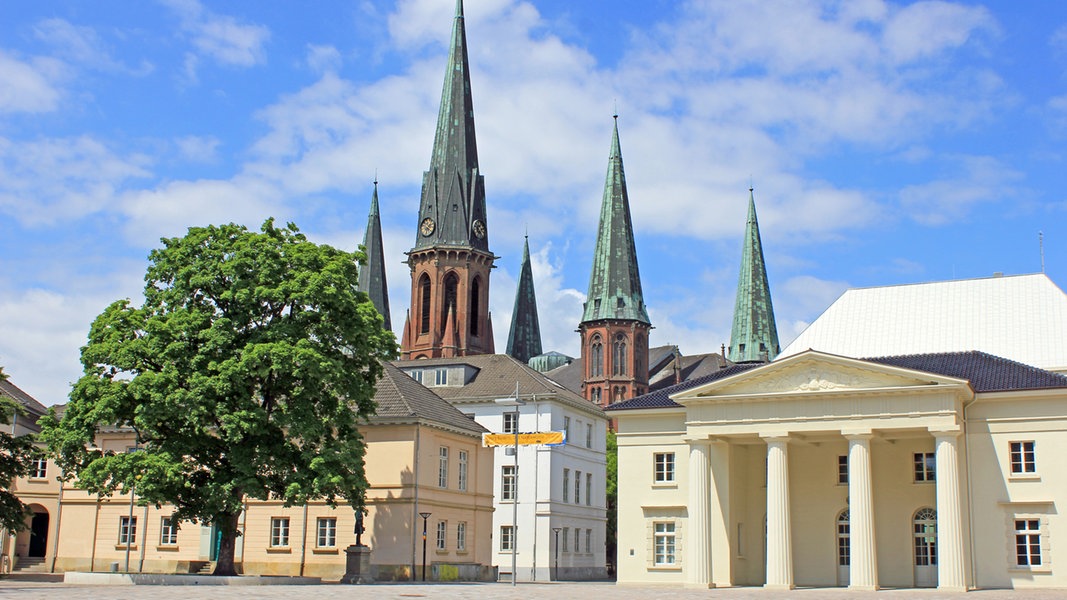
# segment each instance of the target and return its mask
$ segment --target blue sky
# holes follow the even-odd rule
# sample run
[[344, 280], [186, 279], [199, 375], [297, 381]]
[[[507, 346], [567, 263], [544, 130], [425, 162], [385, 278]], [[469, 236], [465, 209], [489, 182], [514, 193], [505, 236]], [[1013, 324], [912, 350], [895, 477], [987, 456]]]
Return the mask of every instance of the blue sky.
[[[467, 0], [465, 7], [481, 168], [485, 176], [491, 249], [500, 257], [490, 285], [497, 348], [505, 348], [524, 231], [529, 233], [545, 348], [578, 355], [576, 328], [586, 290], [611, 135], [611, 115], [617, 109], [644, 290], [653, 326], [652, 345], [677, 343], [685, 354], [713, 351], [728, 342], [748, 189], [754, 186], [779, 331], [786, 344], [847, 288], [1041, 271], [1038, 232], [1043, 232], [1046, 273], [1062, 287], [1067, 284], [1067, 3], [1051, 0], [1020, 3], [840, 1]], [[135, 2], [56, 0], [46, 3], [10, 2], [0, 5], [0, 360], [14, 382], [46, 404], [61, 403], [80, 372], [78, 353], [93, 317], [117, 297], [139, 298], [148, 250], [190, 226], [233, 221], [256, 227], [268, 216], [296, 223], [314, 240], [352, 250], [361, 242], [375, 173], [378, 177], [394, 325], [402, 328], [411, 284], [402, 255], [414, 243], [420, 182], [429, 160], [454, 6], [452, 0], [203, 3], [193, 0]]]

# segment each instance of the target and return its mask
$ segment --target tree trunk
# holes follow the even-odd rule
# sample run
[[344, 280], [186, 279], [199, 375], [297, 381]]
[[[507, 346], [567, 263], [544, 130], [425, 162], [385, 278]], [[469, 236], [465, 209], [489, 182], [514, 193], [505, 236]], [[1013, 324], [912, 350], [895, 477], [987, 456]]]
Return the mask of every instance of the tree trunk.
[[238, 575], [235, 568], [235, 550], [237, 534], [238, 514], [221, 514], [215, 523], [220, 539], [216, 565], [213, 575], [218, 576], [234, 576]]

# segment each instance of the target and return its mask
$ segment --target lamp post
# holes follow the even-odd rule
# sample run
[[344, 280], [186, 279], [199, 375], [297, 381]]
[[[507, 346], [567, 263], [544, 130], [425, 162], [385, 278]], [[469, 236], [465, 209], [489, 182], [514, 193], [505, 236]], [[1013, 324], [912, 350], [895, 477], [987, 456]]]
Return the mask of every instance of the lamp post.
[[512, 546], [512, 585], [515, 586], [517, 582], [517, 521], [519, 482], [518, 468], [519, 426], [519, 407], [527, 403], [519, 398], [518, 382], [516, 382], [515, 398], [511, 398], [495, 399], [496, 404], [515, 407], [514, 438], [514, 477], [513, 482], [514, 494], [513, 501]]
[[426, 563], [427, 541], [427, 521], [431, 514], [430, 512], [420, 512], [419, 514], [423, 519], [422, 542], [422, 580], [426, 582]]
[[559, 534], [562, 528], [560, 527], [553, 527], [552, 530], [554, 532], [555, 542], [555, 551], [554, 555], [555, 571], [553, 578], [553, 580], [558, 580], [558, 569], [559, 547]]

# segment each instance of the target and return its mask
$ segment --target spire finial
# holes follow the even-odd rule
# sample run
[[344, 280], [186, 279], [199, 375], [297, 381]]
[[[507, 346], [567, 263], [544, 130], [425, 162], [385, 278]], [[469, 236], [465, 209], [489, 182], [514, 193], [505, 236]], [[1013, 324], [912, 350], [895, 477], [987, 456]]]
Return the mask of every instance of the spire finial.
[[373, 183], [375, 187], [376, 188], [377, 188], [378, 182], [377, 172], [377, 168], [375, 168], [374, 174], [374, 178]]
[[617, 99], [615, 99], [614, 102], [613, 114], [613, 118], [617, 121], [618, 117]]
[[463, 5], [462, 0], [457, 0], [456, 5], [456, 18], [464, 18], [463, 9]]

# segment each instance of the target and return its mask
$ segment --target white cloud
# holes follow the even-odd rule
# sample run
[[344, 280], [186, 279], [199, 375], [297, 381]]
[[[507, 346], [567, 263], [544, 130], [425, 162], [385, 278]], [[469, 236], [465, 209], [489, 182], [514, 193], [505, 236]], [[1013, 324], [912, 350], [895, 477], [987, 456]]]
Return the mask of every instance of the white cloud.
[[189, 135], [176, 139], [175, 144], [181, 157], [190, 162], [208, 164], [216, 162], [218, 158], [218, 148], [220, 144], [220, 140], [213, 136], [201, 136]]
[[936, 0], [909, 4], [893, 15], [885, 26], [883, 40], [886, 51], [894, 62], [907, 63], [961, 47], [977, 35], [996, 33], [997, 29], [994, 20], [985, 7], [970, 7]]
[[149, 158], [136, 154], [121, 155], [96, 138], [87, 135], [73, 138], [44, 139], [32, 142], [22, 142], [0, 137], [0, 212], [6, 213], [23, 224], [36, 225], [72, 220], [100, 211], [109, 210], [119, 190], [130, 181], [148, 177]]
[[[183, 33], [187, 36], [196, 51], [195, 56], [209, 58], [220, 65], [234, 67], [249, 67], [262, 64], [266, 61], [265, 44], [270, 40], [270, 30], [265, 26], [257, 24], [243, 23], [231, 16], [217, 14], [207, 9], [197, 0], [161, 0], [179, 16]], [[195, 82], [195, 68], [199, 62], [187, 56], [185, 63], [186, 77], [189, 81]]]
[[340, 68], [342, 62], [342, 58], [340, 53], [336, 47], [328, 45], [323, 45], [307, 44], [306, 62], [311, 70], [317, 73], [333, 72]]
[[954, 176], [942, 178], [925, 183], [907, 186], [900, 190], [900, 199], [902, 206], [915, 221], [927, 225], [942, 225], [967, 218], [976, 204], [998, 202], [1015, 196], [1017, 183], [1024, 175], [991, 156], [964, 156], [955, 158], [959, 165], [960, 172]]
[[41, 113], [55, 111], [63, 94], [56, 81], [63, 70], [60, 62], [53, 59], [37, 57], [28, 62], [17, 59], [0, 48], [0, 80], [4, 83], [0, 87], [0, 113]]

